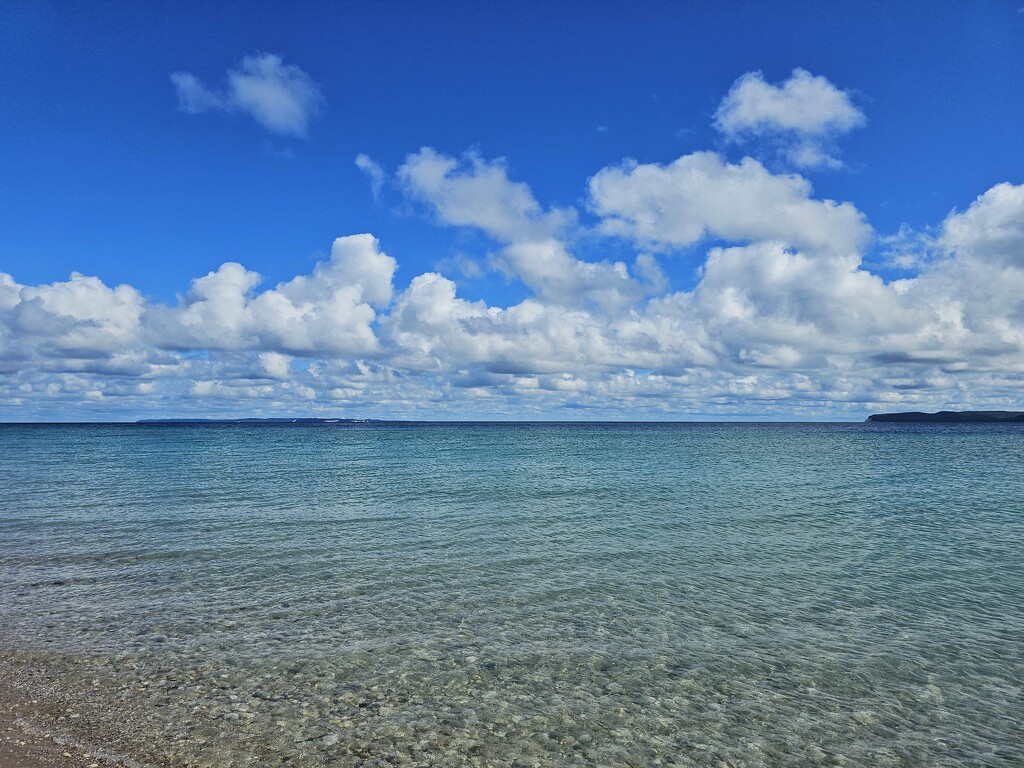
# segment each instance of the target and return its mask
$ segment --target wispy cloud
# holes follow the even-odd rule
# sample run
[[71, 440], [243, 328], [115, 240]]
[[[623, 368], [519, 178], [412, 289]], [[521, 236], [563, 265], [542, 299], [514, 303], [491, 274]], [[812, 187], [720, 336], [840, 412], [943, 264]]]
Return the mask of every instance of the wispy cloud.
[[237, 67], [227, 72], [225, 82], [220, 89], [211, 89], [189, 72], [177, 72], [169, 76], [176, 89], [181, 111], [197, 114], [213, 110], [247, 114], [269, 131], [277, 135], [307, 138], [310, 122], [322, 112], [325, 101], [319, 88], [309, 75], [297, 66], [285, 64], [279, 55], [265, 53], [244, 57]]
[[388, 179], [388, 175], [382, 167], [365, 153], [360, 153], [355, 159], [355, 165], [369, 180], [371, 187], [371, 191], [375, 201], [379, 200], [381, 192]]

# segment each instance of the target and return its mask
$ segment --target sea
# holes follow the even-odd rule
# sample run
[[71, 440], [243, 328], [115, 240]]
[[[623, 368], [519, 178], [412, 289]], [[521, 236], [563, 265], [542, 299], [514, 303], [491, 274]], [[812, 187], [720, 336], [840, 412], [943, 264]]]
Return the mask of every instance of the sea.
[[22, 726], [87, 745], [104, 760], [129, 766], [872, 766], [1024, 766], [1024, 425], [918, 424], [341, 423], [337, 424], [0, 425], [0, 681], [25, 704]]

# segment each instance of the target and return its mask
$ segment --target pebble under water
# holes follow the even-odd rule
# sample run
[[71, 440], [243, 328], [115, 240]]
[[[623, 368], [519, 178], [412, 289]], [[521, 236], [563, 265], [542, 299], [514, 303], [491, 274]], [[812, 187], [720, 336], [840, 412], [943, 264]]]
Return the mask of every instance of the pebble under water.
[[39, 701], [37, 725], [89, 743], [125, 764], [184, 766], [1024, 766], [1024, 427], [977, 425], [370, 424], [355, 426], [192, 425], [0, 426], [0, 677], [19, 680], [21, 694]]

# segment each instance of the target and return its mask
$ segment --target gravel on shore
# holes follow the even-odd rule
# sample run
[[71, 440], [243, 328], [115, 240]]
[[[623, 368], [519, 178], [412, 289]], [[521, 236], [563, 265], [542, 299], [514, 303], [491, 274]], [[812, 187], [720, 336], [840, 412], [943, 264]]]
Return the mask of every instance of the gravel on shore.
[[125, 768], [151, 768], [146, 764], [104, 748], [101, 740], [93, 744], [59, 723], [64, 717], [57, 715], [57, 707], [64, 707], [72, 694], [66, 691], [52, 690], [52, 684], [40, 686], [32, 670], [20, 670], [17, 666], [5, 665], [4, 674], [0, 676], [0, 768], [109, 768], [116, 765]]

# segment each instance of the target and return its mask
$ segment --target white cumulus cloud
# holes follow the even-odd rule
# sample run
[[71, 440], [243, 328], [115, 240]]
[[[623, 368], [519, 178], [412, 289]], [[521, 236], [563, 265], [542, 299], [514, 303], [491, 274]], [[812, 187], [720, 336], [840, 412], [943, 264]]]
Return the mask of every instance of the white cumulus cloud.
[[594, 303], [605, 306], [635, 299], [644, 293], [622, 262], [586, 262], [571, 255], [561, 237], [576, 224], [577, 212], [570, 208], [542, 208], [527, 184], [509, 179], [507, 164], [502, 160], [486, 160], [476, 153], [467, 153], [461, 161], [430, 148], [425, 148], [408, 157], [398, 172], [398, 180], [409, 196], [427, 204], [442, 223], [479, 229], [506, 246], [492, 255], [492, 263], [501, 272], [521, 280], [545, 300], [564, 305]]
[[589, 182], [590, 206], [603, 219], [600, 226], [605, 233], [627, 237], [651, 248], [677, 248], [691, 245], [707, 237], [738, 241], [778, 240], [796, 247], [841, 254], [857, 254], [872, 232], [861, 213], [849, 203], [813, 199], [810, 182], [798, 175], [775, 175], [751, 157], [732, 165], [713, 152], [699, 152], [681, 157], [667, 165], [626, 162], [600, 170]]
[[715, 112], [715, 126], [727, 139], [738, 142], [767, 137], [778, 142], [790, 163], [799, 168], [833, 168], [841, 166], [832, 145], [835, 138], [865, 124], [866, 116], [852, 101], [848, 92], [838, 89], [827, 79], [797, 67], [786, 81], [776, 85], [766, 82], [761, 72], [750, 72], [737, 79]]
[[353, 235], [335, 240], [329, 261], [317, 263], [311, 275], [301, 275], [266, 291], [256, 292], [261, 276], [236, 263], [227, 263], [194, 282], [178, 307], [157, 306], [150, 308], [148, 319], [152, 342], [160, 348], [177, 349], [266, 350], [295, 355], [373, 354], [379, 346], [372, 325], [376, 317], [375, 307], [386, 306], [392, 295], [391, 279], [397, 263], [380, 250], [376, 239], [369, 235]]
[[3, 324], [11, 344], [18, 342], [24, 355], [27, 347], [40, 356], [62, 358], [71, 357], [94, 358], [105, 356], [136, 344], [139, 336], [144, 305], [144, 298], [135, 288], [125, 285], [110, 288], [97, 278], [82, 275], [76, 272], [66, 281], [37, 286], [19, 286], [7, 275], [0, 275], [0, 308], [3, 312]]
[[962, 213], [953, 213], [945, 220], [939, 243], [948, 250], [976, 257], [1024, 267], [1024, 186], [1002, 183], [996, 185], [980, 196]]
[[510, 180], [507, 165], [503, 159], [486, 160], [474, 152], [467, 153], [459, 160], [430, 148], [425, 148], [408, 156], [398, 172], [398, 180], [409, 196], [430, 206], [442, 223], [477, 228], [500, 241], [545, 240], [555, 235], [574, 220], [574, 212], [567, 209], [555, 209], [544, 211], [526, 184]]

